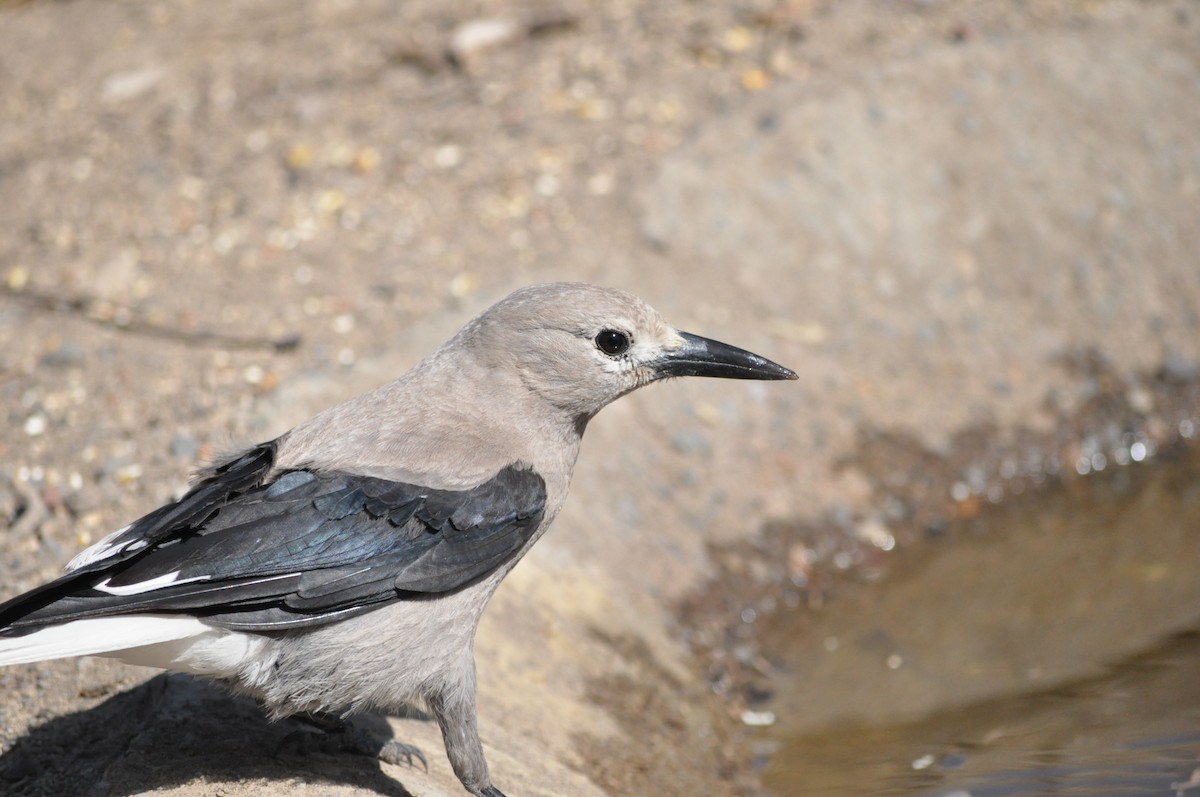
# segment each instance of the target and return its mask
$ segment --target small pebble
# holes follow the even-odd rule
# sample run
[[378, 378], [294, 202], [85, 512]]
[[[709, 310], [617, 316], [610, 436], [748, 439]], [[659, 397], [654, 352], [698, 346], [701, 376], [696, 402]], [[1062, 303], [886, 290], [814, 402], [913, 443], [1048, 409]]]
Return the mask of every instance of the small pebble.
[[609, 194], [613, 190], [614, 184], [614, 180], [612, 175], [605, 173], [597, 173], [588, 179], [587, 184], [588, 191], [593, 195], [600, 196]]
[[724, 47], [728, 52], [737, 53], [743, 52], [749, 49], [754, 43], [754, 33], [748, 28], [739, 26], [730, 29], [725, 33], [723, 43]]
[[514, 20], [506, 18], [480, 18], [463, 23], [452, 34], [449, 50], [456, 63], [463, 64], [486, 51], [509, 44], [517, 39], [521, 32], [521, 27]]
[[22, 266], [14, 266], [7, 272], [6, 283], [9, 289], [13, 291], [20, 291], [25, 287], [28, 281], [28, 273]]
[[39, 436], [45, 432], [47, 427], [47, 421], [44, 415], [36, 414], [27, 418], [23, 426], [24, 432], [31, 437]]
[[460, 165], [462, 161], [463, 156], [461, 148], [455, 145], [445, 145], [438, 148], [434, 154], [434, 162], [439, 168], [446, 169], [451, 169]]
[[317, 209], [322, 213], [327, 215], [331, 215], [340, 211], [346, 205], [346, 196], [344, 192], [336, 189], [323, 191], [317, 196], [315, 204]]
[[101, 97], [104, 101], [114, 103], [134, 99], [151, 90], [165, 75], [165, 70], [156, 66], [113, 73], [104, 80], [101, 89]]
[[456, 299], [460, 299], [465, 297], [471, 293], [475, 286], [475, 281], [472, 275], [465, 273], [460, 273], [453, 278], [448, 285], [448, 289], [451, 296]]
[[758, 711], [747, 709], [741, 713], [741, 721], [746, 725], [754, 727], [764, 727], [773, 725], [776, 721], [776, 715], [770, 711]]
[[242, 373], [243, 381], [251, 385], [258, 385], [262, 380], [264, 376], [264, 369], [258, 365], [250, 365], [245, 368]]
[[351, 165], [354, 170], [361, 174], [366, 174], [372, 172], [378, 167], [382, 160], [382, 156], [378, 150], [372, 147], [365, 147], [356, 153]]
[[856, 526], [855, 533], [858, 538], [881, 550], [890, 551], [895, 547], [895, 539], [887, 526], [879, 520], [874, 518], [870, 518], [863, 521]]
[[305, 169], [311, 165], [315, 156], [313, 149], [308, 145], [301, 143], [296, 143], [291, 146], [285, 156], [285, 162], [288, 167], [295, 170]]
[[114, 476], [116, 482], [122, 484], [128, 484], [140, 478], [143, 473], [143, 469], [141, 465], [136, 463], [132, 463], [116, 469]]
[[561, 188], [561, 181], [556, 175], [550, 174], [542, 174], [537, 179], [535, 183], [535, 190], [538, 195], [547, 198], [552, 197], [558, 194]]
[[753, 68], [742, 73], [741, 80], [742, 87], [749, 91], [755, 92], [765, 89], [770, 83], [771, 77], [765, 70], [758, 68]]

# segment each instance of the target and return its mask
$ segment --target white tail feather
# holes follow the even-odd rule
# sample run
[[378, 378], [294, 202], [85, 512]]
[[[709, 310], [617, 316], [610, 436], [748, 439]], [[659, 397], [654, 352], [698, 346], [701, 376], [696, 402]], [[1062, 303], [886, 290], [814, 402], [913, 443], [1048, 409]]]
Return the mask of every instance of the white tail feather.
[[52, 659], [92, 655], [113, 655], [118, 651], [163, 643], [200, 635], [214, 630], [193, 617], [157, 615], [127, 615], [120, 616], [83, 619], [45, 628], [22, 636], [12, 637], [0, 637], [0, 665], [20, 664]]

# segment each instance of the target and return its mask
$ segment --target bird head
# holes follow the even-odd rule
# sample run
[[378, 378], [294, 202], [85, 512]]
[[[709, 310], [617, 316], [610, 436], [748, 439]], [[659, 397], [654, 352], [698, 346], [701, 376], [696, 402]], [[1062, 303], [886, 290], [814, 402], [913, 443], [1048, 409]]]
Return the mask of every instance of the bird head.
[[765, 380], [797, 379], [795, 372], [751, 352], [673, 328], [648, 304], [628, 292], [577, 283], [549, 283], [518, 290], [483, 313], [464, 332], [467, 344], [495, 364], [519, 375], [526, 388], [573, 417], [585, 421], [610, 402], [639, 387], [662, 379], [680, 376], [701, 376]]

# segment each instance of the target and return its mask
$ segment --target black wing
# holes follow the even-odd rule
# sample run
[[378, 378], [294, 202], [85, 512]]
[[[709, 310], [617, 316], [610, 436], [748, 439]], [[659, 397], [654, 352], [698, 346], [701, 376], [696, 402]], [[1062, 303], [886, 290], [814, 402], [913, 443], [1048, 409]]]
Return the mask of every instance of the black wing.
[[386, 602], [455, 591], [491, 573], [526, 545], [542, 521], [546, 498], [544, 480], [532, 470], [509, 465], [487, 482], [469, 490], [449, 491], [338, 472], [291, 470], [268, 484], [263, 482], [274, 461], [274, 444], [265, 444], [220, 467], [177, 502], [165, 506], [139, 520], [109, 542], [104, 557], [84, 564], [64, 577], [0, 605], [0, 634], [19, 634], [75, 619], [142, 612], [190, 614], [219, 627], [259, 631], [318, 625]]

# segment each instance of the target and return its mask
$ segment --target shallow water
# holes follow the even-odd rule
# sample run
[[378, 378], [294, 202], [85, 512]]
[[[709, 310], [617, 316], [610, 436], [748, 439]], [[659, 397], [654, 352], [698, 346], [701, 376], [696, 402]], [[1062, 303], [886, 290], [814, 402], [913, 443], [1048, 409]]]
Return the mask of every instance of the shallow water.
[[1178, 448], [1147, 463], [1118, 468], [986, 508], [979, 517], [953, 525], [943, 537], [900, 553], [901, 562], [879, 582], [842, 592], [821, 611], [776, 618], [771, 637], [791, 640], [782, 656], [788, 667], [773, 707], [779, 722], [766, 733], [766, 744], [776, 747], [764, 776], [770, 791], [779, 797], [838, 795], [1004, 796], [1170, 794], [1200, 766], [1200, 588], [1200, 453]]

